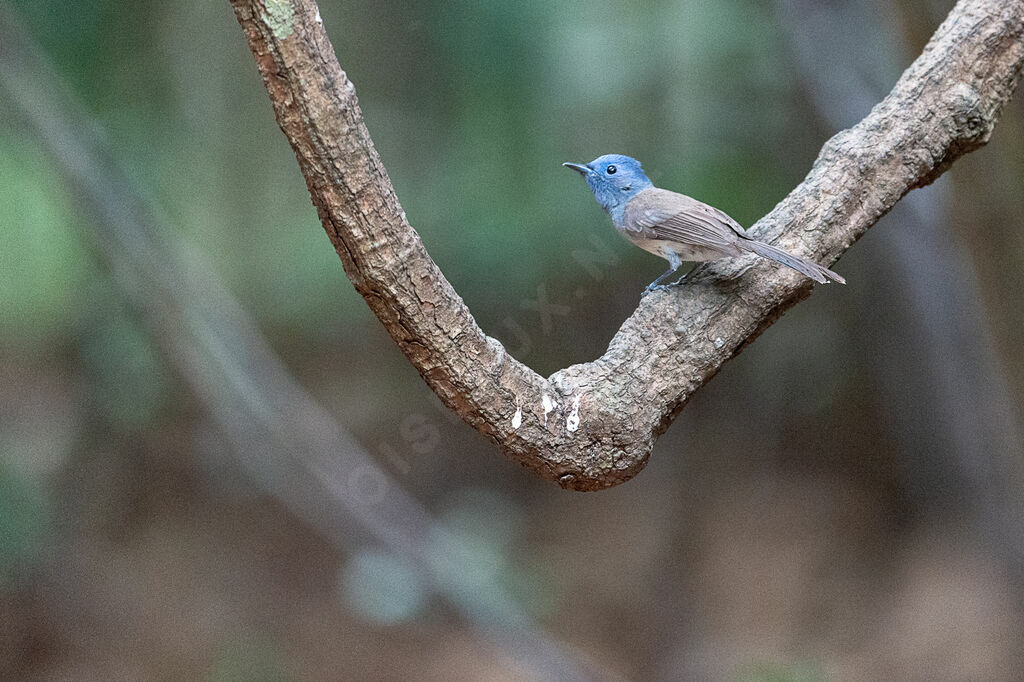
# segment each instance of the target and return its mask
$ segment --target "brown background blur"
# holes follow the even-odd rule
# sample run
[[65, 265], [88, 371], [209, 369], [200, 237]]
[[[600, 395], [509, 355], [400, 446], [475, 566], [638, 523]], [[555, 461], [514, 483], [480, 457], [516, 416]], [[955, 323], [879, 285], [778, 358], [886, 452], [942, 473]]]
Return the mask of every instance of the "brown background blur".
[[[850, 285], [823, 287], [772, 327], [690, 402], [636, 480], [592, 495], [563, 491], [528, 474], [443, 410], [353, 290], [323, 232], [229, 5], [222, 2], [11, 1], [18, 32], [52, 67], [36, 74], [10, 69], [8, 41], [0, 106], [0, 679], [200, 679], [520, 679], [579, 676], [658, 680], [1017, 679], [1024, 660], [1024, 480], [1021, 476], [1024, 358], [1024, 111], [1021, 96], [1007, 108], [989, 146], [962, 159], [934, 186], [912, 193], [835, 266]], [[597, 357], [663, 263], [619, 241], [585, 187], [559, 164], [617, 151], [639, 157], [656, 184], [697, 196], [750, 226], [800, 181], [828, 136], [855, 122], [883, 97], [953, 4], [926, 0], [575, 2], [323, 2], [323, 19], [411, 223], [484, 328], [542, 374]], [[109, 153], [109, 164], [68, 171], [78, 136]], [[60, 139], [40, 121], [51, 114], [98, 126], [72, 125]], [[265, 343], [284, 361], [280, 373], [245, 349]], [[569, 256], [581, 244], [603, 258], [596, 270]], [[160, 249], [193, 254], [193, 277]], [[310, 395], [326, 410], [307, 421]], [[131, 242], [148, 228], [159, 240]]]

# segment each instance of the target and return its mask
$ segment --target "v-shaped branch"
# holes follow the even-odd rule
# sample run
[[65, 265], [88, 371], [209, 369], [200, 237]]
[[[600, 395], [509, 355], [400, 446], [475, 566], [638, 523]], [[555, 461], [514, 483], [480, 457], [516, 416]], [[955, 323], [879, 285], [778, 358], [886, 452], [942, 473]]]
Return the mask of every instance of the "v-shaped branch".
[[[626, 481], [643, 468], [656, 441], [695, 390], [793, 304], [810, 294], [810, 281], [795, 273], [748, 258], [703, 266], [687, 277], [687, 285], [647, 296], [614, 337], [607, 352], [597, 360], [563, 369], [546, 379], [512, 357], [498, 341], [485, 335], [410, 226], [363, 122], [353, 86], [340, 67], [313, 0], [231, 0], [258, 65], [281, 128], [292, 146], [321, 220], [351, 280], [398, 345], [443, 402], [515, 460], [567, 488], [596, 491]], [[760, 238], [821, 263], [831, 264], [909, 191], [932, 182], [960, 156], [986, 143], [1017, 82], [1024, 59], [1024, 0], [961, 0], [887, 97], [861, 122], [828, 140], [806, 179], [750, 230]]]

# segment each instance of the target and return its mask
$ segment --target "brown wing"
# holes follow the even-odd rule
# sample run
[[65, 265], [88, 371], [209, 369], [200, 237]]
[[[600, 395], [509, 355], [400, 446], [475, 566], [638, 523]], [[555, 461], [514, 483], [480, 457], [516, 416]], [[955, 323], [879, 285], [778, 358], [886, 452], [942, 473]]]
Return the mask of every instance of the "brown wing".
[[715, 249], [731, 250], [738, 238], [748, 239], [744, 229], [725, 213], [693, 198], [667, 190], [653, 188], [641, 192], [627, 205], [624, 222], [627, 230], [640, 234], [647, 239], [664, 240]]

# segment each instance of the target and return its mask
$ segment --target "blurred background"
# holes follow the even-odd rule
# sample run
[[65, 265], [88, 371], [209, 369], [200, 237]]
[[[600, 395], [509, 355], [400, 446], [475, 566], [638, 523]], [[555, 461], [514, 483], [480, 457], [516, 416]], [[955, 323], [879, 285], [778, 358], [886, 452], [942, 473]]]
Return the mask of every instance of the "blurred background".
[[[1021, 475], [1024, 367], [1024, 97], [1007, 107], [989, 145], [961, 160], [935, 185], [911, 194], [836, 265], [850, 285], [818, 288], [696, 394], [634, 481], [600, 493], [567, 492], [528, 474], [443, 409], [349, 284], [318, 220], [228, 1], [3, 0], [0, 26], [0, 678], [21, 680], [641, 679], [655, 680], [1016, 679], [1024, 659], [1024, 479]], [[885, 95], [954, 4], [948, 0], [664, 0], [660, 2], [322, 2], [322, 17], [409, 219], [483, 328], [542, 374], [598, 357], [663, 263], [619, 240], [578, 176], [559, 165], [615, 151], [639, 157], [656, 184], [691, 194], [751, 225], [800, 182], [827, 137], [860, 119]]]

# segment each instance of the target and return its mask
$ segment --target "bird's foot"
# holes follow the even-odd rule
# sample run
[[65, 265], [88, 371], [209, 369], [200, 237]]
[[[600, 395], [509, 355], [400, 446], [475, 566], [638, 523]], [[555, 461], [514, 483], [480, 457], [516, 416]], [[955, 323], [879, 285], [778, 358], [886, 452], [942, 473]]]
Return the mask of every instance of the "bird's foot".
[[642, 299], [654, 291], [663, 290], [669, 289], [672, 285], [662, 284], [653, 284], [653, 283], [645, 288], [641, 294], [641, 299]]

